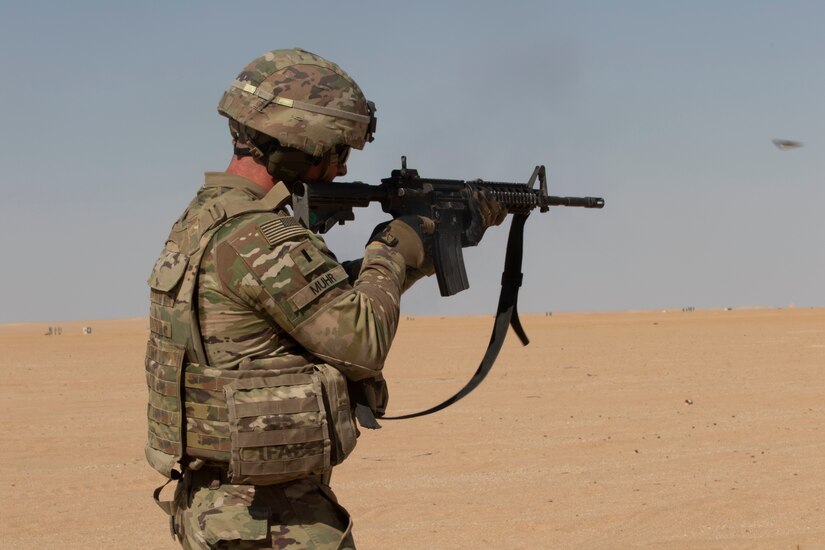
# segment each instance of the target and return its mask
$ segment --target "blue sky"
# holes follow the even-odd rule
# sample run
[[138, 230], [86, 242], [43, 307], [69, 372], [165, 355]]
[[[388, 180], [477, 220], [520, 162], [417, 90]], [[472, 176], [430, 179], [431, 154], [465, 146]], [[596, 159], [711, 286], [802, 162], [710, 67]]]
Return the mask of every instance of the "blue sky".
[[[0, 293], [0, 323], [145, 316], [147, 311], [146, 279], [169, 228], [202, 181], [202, 172], [225, 169], [231, 150], [225, 120], [215, 112], [221, 94], [246, 62], [272, 48], [303, 47], [341, 64], [379, 107], [376, 141], [351, 157], [347, 179], [376, 183], [398, 165], [401, 154], [425, 177], [525, 181], [536, 164], [546, 164], [553, 194], [604, 196], [605, 210], [556, 209], [528, 220], [521, 309], [525, 312], [759, 306], [822, 306], [825, 260], [821, 252], [823, 191], [825, 3], [815, 2], [377, 2], [141, 2], [32, 2], [0, 5], [0, 162], [0, 231], [3, 254]], [[478, 314], [495, 310], [507, 228], [492, 229], [479, 247], [465, 251], [471, 289], [443, 300], [433, 280], [420, 283], [402, 303], [406, 314]], [[326, 238], [340, 258], [356, 257], [382, 212], [368, 208], [353, 224], [334, 229]], [[802, 140], [804, 148], [780, 151], [770, 143], [774, 137]]]

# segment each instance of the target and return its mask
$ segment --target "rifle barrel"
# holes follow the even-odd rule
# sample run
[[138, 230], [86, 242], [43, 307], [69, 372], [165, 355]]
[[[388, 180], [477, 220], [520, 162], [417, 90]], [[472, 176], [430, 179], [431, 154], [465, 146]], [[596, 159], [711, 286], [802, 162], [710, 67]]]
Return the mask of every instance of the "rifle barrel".
[[596, 197], [564, 197], [543, 195], [540, 191], [520, 186], [505, 187], [503, 184], [495, 187], [487, 188], [488, 193], [492, 195], [500, 205], [512, 211], [530, 210], [537, 207], [544, 209], [550, 206], [562, 206], [592, 208], [604, 208], [604, 198]]
[[603, 198], [599, 197], [569, 197], [547, 196], [542, 198], [543, 205], [548, 206], [564, 206], [590, 208], [603, 208], [605, 203]]

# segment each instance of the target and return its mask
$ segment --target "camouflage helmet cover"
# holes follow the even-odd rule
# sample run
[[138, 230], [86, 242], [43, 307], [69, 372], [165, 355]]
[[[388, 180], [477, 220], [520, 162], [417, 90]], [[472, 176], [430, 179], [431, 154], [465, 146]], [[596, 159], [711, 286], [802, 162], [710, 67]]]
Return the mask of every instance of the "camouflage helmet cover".
[[371, 141], [375, 128], [374, 105], [366, 99], [358, 85], [337, 65], [312, 53], [299, 49], [271, 51], [255, 59], [245, 67], [220, 100], [218, 107], [219, 114], [278, 140], [282, 146], [295, 148], [317, 157], [339, 145], [362, 149], [367, 141]]

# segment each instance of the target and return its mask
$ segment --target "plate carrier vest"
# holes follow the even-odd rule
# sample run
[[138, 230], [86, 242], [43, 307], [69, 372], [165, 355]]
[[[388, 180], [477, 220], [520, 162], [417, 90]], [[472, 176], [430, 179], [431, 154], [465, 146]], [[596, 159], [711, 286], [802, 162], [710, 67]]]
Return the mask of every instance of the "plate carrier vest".
[[325, 475], [354, 449], [357, 434], [344, 376], [334, 368], [309, 355], [294, 355], [256, 360], [244, 359], [236, 370], [210, 367], [205, 355], [197, 315], [198, 276], [203, 255], [216, 232], [228, 221], [245, 213], [278, 212], [291, 197], [285, 185], [280, 182], [260, 200], [242, 200], [221, 196], [205, 203], [197, 217], [183, 218], [176, 223], [149, 279], [151, 298], [150, 332], [145, 361], [148, 390], [148, 440], [145, 451], [148, 463], [167, 478], [176, 479], [179, 475], [175, 468], [198, 468], [205, 462], [228, 464], [228, 477], [231, 482], [261, 485], [281, 483], [314, 474]]

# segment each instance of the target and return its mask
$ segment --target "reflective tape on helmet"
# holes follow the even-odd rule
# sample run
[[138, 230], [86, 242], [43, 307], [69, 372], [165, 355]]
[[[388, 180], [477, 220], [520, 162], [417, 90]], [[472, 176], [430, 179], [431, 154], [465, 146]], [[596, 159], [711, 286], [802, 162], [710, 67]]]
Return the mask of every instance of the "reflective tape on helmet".
[[312, 112], [338, 118], [342, 118], [371, 125], [374, 117], [359, 114], [339, 109], [330, 108], [287, 98], [280, 97], [261, 90], [257, 87], [247, 82], [236, 80], [230, 86], [242, 91], [256, 96], [268, 102], [274, 103], [281, 106]]

